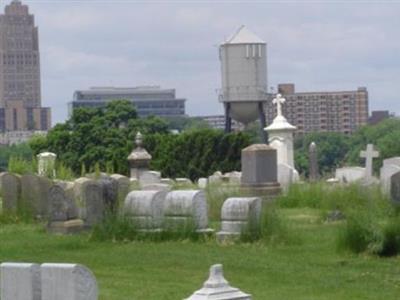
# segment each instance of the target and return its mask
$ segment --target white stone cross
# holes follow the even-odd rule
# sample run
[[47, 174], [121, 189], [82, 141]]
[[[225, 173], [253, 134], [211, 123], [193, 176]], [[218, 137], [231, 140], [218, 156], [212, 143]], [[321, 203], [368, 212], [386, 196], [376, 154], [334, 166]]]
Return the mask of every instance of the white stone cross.
[[277, 106], [277, 116], [281, 116], [283, 115], [282, 112], [282, 104], [284, 104], [286, 100], [286, 99], [282, 97], [282, 95], [278, 93], [276, 96], [277, 97], [273, 99], [273, 104], [276, 104]]
[[366, 162], [366, 167], [365, 165], [366, 171], [365, 175], [367, 178], [371, 178], [373, 174], [373, 158], [375, 158], [379, 157], [379, 152], [374, 150], [374, 145], [372, 144], [368, 144], [366, 150], [360, 152], [360, 156], [361, 158], [365, 158]]

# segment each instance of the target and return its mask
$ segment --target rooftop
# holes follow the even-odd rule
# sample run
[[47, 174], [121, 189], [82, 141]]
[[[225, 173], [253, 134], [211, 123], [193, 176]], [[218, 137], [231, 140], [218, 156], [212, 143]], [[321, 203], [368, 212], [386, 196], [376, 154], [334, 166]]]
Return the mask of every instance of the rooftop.
[[242, 25], [231, 37], [226, 40], [223, 44], [266, 44], [266, 42], [264, 41], [255, 34], [249, 30], [246, 26]]

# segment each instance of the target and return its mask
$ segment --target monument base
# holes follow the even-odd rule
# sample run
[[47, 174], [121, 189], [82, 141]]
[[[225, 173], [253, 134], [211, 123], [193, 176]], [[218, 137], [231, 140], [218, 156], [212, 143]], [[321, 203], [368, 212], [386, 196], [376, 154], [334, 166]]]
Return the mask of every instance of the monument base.
[[60, 234], [74, 234], [83, 231], [84, 227], [84, 223], [82, 220], [78, 219], [72, 219], [74, 220], [52, 222], [48, 225], [47, 229], [49, 233]]
[[281, 190], [282, 192], [281, 185], [277, 182], [271, 182], [273, 183], [258, 184], [260, 185], [243, 184], [242, 182], [240, 189], [242, 196], [247, 197], [260, 197], [263, 201], [264, 202], [270, 202], [276, 199], [279, 194], [280, 196]]

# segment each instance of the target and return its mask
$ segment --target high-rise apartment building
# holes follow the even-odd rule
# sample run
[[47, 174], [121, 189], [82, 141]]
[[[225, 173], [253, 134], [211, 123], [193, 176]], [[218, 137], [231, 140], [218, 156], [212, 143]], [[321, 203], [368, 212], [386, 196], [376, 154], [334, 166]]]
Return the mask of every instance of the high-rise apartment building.
[[[357, 90], [347, 91], [306, 92], [295, 92], [295, 84], [278, 84], [278, 93], [281, 93], [286, 100], [283, 106], [283, 113], [290, 123], [297, 127], [296, 134], [302, 134], [310, 132], [337, 132], [346, 134], [350, 134], [354, 132], [360, 127], [366, 125], [368, 121], [368, 93], [365, 87], [358, 88]], [[276, 108], [271, 101], [275, 95], [269, 95], [266, 107], [266, 111], [267, 123], [271, 123], [276, 115]]]
[[41, 95], [40, 62], [38, 34], [38, 29], [35, 25], [34, 16], [29, 13], [28, 5], [24, 5], [18, 0], [13, 0], [10, 4], [6, 6], [4, 14], [0, 14], [0, 132], [15, 131], [32, 131], [36, 130], [45, 131], [49, 129], [51, 124], [50, 108], [41, 107]]

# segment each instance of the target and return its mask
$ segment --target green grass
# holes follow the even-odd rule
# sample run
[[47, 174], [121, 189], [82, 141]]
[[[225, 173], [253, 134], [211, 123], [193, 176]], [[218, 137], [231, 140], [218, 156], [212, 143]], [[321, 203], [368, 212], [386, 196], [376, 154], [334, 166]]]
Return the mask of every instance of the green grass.
[[320, 209], [302, 208], [281, 208], [277, 212], [295, 240], [286, 239], [269, 242], [243, 243], [228, 245], [219, 245], [213, 239], [203, 242], [192, 242], [188, 240], [161, 242], [141, 241], [125, 242], [91, 242], [89, 234], [76, 236], [60, 236], [48, 235], [41, 224], [31, 225], [0, 224], [0, 261], [49, 262], [69, 262], [85, 264], [94, 272], [100, 286], [100, 299], [105, 300], [155, 300], [184, 299], [200, 287], [208, 275], [208, 270], [211, 265], [217, 263], [223, 263], [226, 277], [232, 285], [252, 294], [254, 300], [271, 300], [294, 299], [298, 300], [379, 299], [398, 299], [400, 292], [400, 257], [382, 258], [363, 254], [357, 255], [337, 251], [337, 236], [344, 222], [325, 223], [321, 219]]

